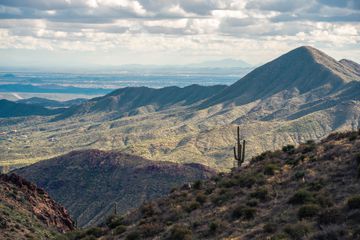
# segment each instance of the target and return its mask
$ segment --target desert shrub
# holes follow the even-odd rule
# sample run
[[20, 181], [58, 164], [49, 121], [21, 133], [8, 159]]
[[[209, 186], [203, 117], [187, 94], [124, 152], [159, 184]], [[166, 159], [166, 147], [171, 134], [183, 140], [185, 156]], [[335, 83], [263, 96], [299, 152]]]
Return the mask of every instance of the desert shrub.
[[212, 221], [211, 223], [210, 221], [208, 228], [209, 226], [209, 232], [211, 233], [215, 233], [219, 228], [219, 223], [216, 221]]
[[356, 154], [354, 158], [358, 166], [360, 165], [360, 153]]
[[305, 178], [306, 172], [304, 170], [300, 170], [296, 172], [295, 171], [294, 178], [294, 179], [298, 180], [303, 178], [304, 176]]
[[0, 216], [0, 229], [4, 229], [7, 228], [7, 223], [6, 219]]
[[273, 163], [268, 163], [270, 164], [266, 164], [264, 168], [264, 174], [267, 175], [271, 175], [271, 176], [275, 174], [275, 172], [279, 170], [280, 169], [278, 165]]
[[202, 181], [200, 180], [198, 180], [194, 182], [193, 187], [193, 188], [198, 190], [201, 189], [202, 185]]
[[268, 223], [263, 226], [263, 231], [267, 233], [275, 233], [277, 230], [277, 224], [273, 223]]
[[187, 227], [183, 225], [176, 225], [171, 228], [170, 233], [167, 239], [170, 240], [189, 240], [193, 239], [191, 230]]
[[350, 210], [351, 209], [360, 209], [360, 195], [357, 195], [350, 197], [347, 202], [347, 204]]
[[317, 221], [319, 225], [326, 225], [333, 224], [337, 223], [341, 221], [341, 215], [339, 210], [334, 208], [332, 209], [326, 209], [321, 212], [318, 216], [318, 217]]
[[205, 191], [206, 196], [207, 195], [210, 195], [214, 190], [216, 188], [212, 187], [211, 188], [207, 188]]
[[155, 213], [155, 209], [153, 204], [151, 203], [147, 203], [143, 204], [140, 208], [140, 211], [144, 218], [145, 217], [150, 217], [154, 215]]
[[322, 179], [321, 179], [308, 183], [308, 189], [311, 191], [318, 191], [322, 189], [325, 185], [326, 184], [324, 180]]
[[251, 199], [245, 203], [247, 204], [245, 205], [252, 207], [256, 207], [258, 204], [259, 203], [258, 200], [252, 199]]
[[107, 226], [111, 229], [112, 229], [120, 225], [122, 225], [124, 220], [123, 217], [115, 215], [110, 216], [105, 222]]
[[300, 190], [294, 194], [289, 200], [288, 202], [291, 204], [303, 204], [310, 203], [314, 202], [314, 199], [313, 194], [305, 190]]
[[126, 226], [122, 225], [117, 226], [114, 230], [114, 233], [115, 235], [119, 235], [125, 232], [126, 230]]
[[103, 229], [99, 227], [94, 227], [92, 228], [91, 228], [86, 231], [86, 235], [91, 235], [98, 238], [99, 237], [100, 237], [105, 234], [106, 234], [106, 230]]
[[155, 223], [144, 223], [146, 224], [142, 224], [139, 228], [139, 232], [140, 231], [142, 236], [149, 237], [157, 235], [158, 233], [162, 231], [163, 228], [161, 224]]
[[357, 139], [358, 135], [358, 133], [356, 132], [352, 132], [351, 134], [350, 132], [349, 138], [348, 136], [349, 141], [355, 141]]
[[237, 179], [229, 178], [226, 178], [222, 179], [219, 183], [219, 187], [231, 188], [232, 187], [238, 185], [237, 181], [235, 180]]
[[221, 189], [219, 193], [214, 196], [211, 200], [215, 205], [220, 205], [228, 201], [233, 198], [233, 194], [225, 189]]
[[318, 233], [314, 234], [311, 238], [311, 240], [330, 240], [349, 239], [347, 238], [346, 237], [347, 233], [346, 229], [342, 226], [335, 225], [337, 226], [332, 225], [325, 228], [321, 228], [323, 229]]
[[283, 147], [282, 150], [283, 152], [288, 153], [290, 154], [294, 152], [295, 148], [295, 146], [293, 145], [287, 145]]
[[303, 237], [309, 233], [311, 229], [310, 228], [309, 226], [303, 223], [297, 223], [295, 224], [288, 225], [284, 228], [284, 232], [288, 234], [291, 238], [291, 239], [298, 240], [303, 239]]
[[238, 219], [240, 218], [245, 220], [249, 220], [254, 218], [255, 216], [256, 210], [257, 209], [253, 208], [247, 206], [241, 205], [234, 208], [231, 214], [231, 217], [234, 219]]
[[203, 204], [205, 203], [207, 198], [206, 197], [204, 194], [200, 193], [198, 195], [197, 193], [196, 200], [197, 202], [202, 205]]
[[332, 207], [334, 204], [332, 200], [328, 195], [324, 194], [319, 194], [316, 198], [315, 202], [322, 207], [326, 208], [328, 207]]
[[253, 192], [250, 194], [250, 197], [258, 199], [262, 201], [264, 201], [268, 199], [268, 192], [266, 188], [259, 188], [257, 189]]
[[124, 239], [129, 240], [136, 240], [141, 239], [141, 235], [138, 231], [134, 231], [130, 233], [126, 236], [126, 238]]
[[295, 166], [297, 166], [302, 159], [303, 156], [299, 157], [301, 158], [294, 158], [288, 159], [284, 162], [288, 165]]
[[289, 239], [288, 235], [283, 233], [280, 233], [275, 235], [271, 237], [270, 236], [270, 240], [289, 240]]
[[318, 205], [314, 204], [309, 204], [302, 206], [298, 211], [298, 218], [301, 219], [307, 218], [311, 218], [316, 216], [320, 210], [320, 207]]
[[190, 213], [191, 212], [199, 208], [200, 206], [201, 205], [197, 202], [193, 201], [191, 202], [185, 207], [186, 211]]
[[247, 173], [248, 174], [241, 175], [238, 177], [237, 182], [240, 187], [245, 187], [250, 188], [255, 184], [262, 184], [265, 182], [265, 178], [263, 174], [259, 174]]

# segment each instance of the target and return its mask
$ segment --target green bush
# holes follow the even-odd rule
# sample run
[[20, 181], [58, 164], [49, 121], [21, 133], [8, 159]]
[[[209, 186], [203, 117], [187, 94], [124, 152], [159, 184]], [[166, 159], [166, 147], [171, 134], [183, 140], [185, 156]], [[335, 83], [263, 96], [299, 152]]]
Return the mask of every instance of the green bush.
[[186, 207], [186, 211], [190, 213], [191, 212], [199, 208], [200, 206], [201, 205], [197, 202], [193, 201], [189, 203]]
[[114, 233], [115, 235], [119, 235], [125, 232], [126, 230], [126, 226], [122, 225], [117, 226], [114, 230]]
[[358, 166], [360, 165], [360, 153], [359, 153], [355, 155], [355, 160]]
[[203, 204], [205, 203], [207, 199], [205, 195], [201, 193], [199, 193], [198, 195], [197, 193], [196, 200], [197, 202], [202, 205]]
[[134, 231], [130, 233], [126, 236], [126, 238], [124, 239], [129, 240], [135, 240], [142, 239], [139, 237], [141, 237], [140, 233], [136, 231]]
[[293, 153], [295, 149], [295, 146], [293, 145], [287, 145], [283, 147], [282, 150], [283, 152], [288, 153]]
[[309, 204], [302, 206], [298, 211], [298, 217], [299, 219], [310, 218], [314, 217], [319, 213], [320, 209], [321, 208], [317, 205], [313, 204]]
[[357, 139], [358, 135], [358, 133], [356, 132], [352, 132], [351, 134], [350, 132], [349, 139], [348, 137], [349, 141], [355, 141]]
[[7, 223], [6, 219], [0, 216], [0, 229], [4, 229], [7, 228]]
[[259, 203], [258, 200], [252, 199], [251, 199], [245, 204], [248, 206], [252, 207], [256, 207], [258, 204]]
[[273, 163], [268, 163], [270, 164], [265, 165], [264, 170], [264, 174], [267, 175], [271, 175], [271, 176], [275, 174], [275, 172], [279, 170], [280, 169], [278, 165]]
[[118, 226], [123, 224], [123, 219], [124, 221], [123, 217], [115, 215], [113, 215], [109, 217], [106, 221], [106, 225], [111, 229], [116, 228]]
[[263, 231], [267, 233], [275, 233], [277, 230], [277, 224], [273, 223], [268, 223], [263, 226]]
[[86, 231], [86, 235], [91, 235], [98, 238], [105, 234], [106, 232], [105, 230], [99, 227], [95, 227], [91, 228]]
[[202, 185], [202, 184], [201, 180], [198, 180], [194, 182], [193, 187], [193, 188], [198, 190], [201, 189]]
[[288, 225], [284, 228], [284, 232], [288, 234], [291, 238], [291, 239], [298, 240], [303, 239], [303, 237], [309, 233], [311, 229], [310, 230], [309, 226], [303, 223], [299, 223], [295, 224]]
[[265, 182], [265, 178], [263, 174], [259, 174], [247, 173], [248, 174], [240, 175], [237, 180], [237, 184], [241, 187], [245, 187], [250, 188], [254, 185], [257, 184], [264, 184]]
[[240, 218], [245, 220], [249, 220], [254, 218], [255, 216], [256, 210], [257, 209], [253, 208], [247, 206], [242, 205], [238, 206], [234, 209], [233, 210], [231, 215], [233, 219], [238, 219]]
[[219, 226], [220, 225], [216, 222], [214, 221], [210, 223], [209, 224], [209, 231], [210, 233], [214, 233], [218, 230]]
[[307, 173], [303, 170], [301, 170], [296, 172], [295, 171], [294, 178], [294, 179], [298, 180], [304, 178], [306, 174]]
[[167, 239], [170, 240], [189, 240], [193, 239], [191, 230], [187, 227], [183, 225], [176, 225], [171, 228], [170, 233]]
[[355, 195], [348, 199], [347, 204], [350, 209], [360, 209], [360, 195]]
[[319, 225], [325, 225], [334, 224], [340, 222], [341, 222], [341, 215], [339, 210], [337, 209], [326, 209], [320, 213], [318, 217], [317, 221]]
[[305, 190], [300, 190], [294, 194], [289, 200], [288, 202], [291, 204], [300, 204], [313, 203], [314, 201], [314, 199], [313, 194]]
[[262, 201], [264, 201], [268, 199], [268, 192], [266, 188], [258, 188], [258, 189], [250, 194], [250, 197], [258, 199]]
[[139, 226], [139, 231], [140, 231], [142, 236], [151, 237], [156, 235], [163, 230], [163, 226], [162, 225], [158, 223], [153, 222], [151, 223], [146, 223]]
[[144, 216], [142, 217], [150, 217], [154, 215], [155, 213], [154, 205], [151, 203], [146, 203], [144, 204], [140, 207], [141, 214]]

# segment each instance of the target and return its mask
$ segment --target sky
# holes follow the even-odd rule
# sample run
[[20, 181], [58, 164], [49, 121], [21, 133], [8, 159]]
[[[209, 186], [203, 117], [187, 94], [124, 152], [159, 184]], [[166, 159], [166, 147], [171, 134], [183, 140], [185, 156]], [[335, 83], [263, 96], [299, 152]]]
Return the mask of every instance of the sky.
[[345, 58], [360, 62], [360, 0], [202, 0], [0, 0], [0, 65], [19, 67], [71, 67], [114, 66], [125, 64], [147, 64], [166, 65], [187, 64], [204, 61], [230, 58], [243, 60], [251, 64], [262, 64], [294, 48], [304, 45], [309, 45], [320, 49], [338, 60]]

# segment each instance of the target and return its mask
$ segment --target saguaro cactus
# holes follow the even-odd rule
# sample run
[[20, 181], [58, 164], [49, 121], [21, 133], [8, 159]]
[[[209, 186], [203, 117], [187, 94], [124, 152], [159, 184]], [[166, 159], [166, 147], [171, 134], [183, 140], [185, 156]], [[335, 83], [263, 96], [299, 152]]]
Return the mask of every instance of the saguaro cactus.
[[241, 145], [240, 136], [240, 128], [238, 125], [237, 130], [237, 143], [235, 147], [234, 145], [234, 156], [235, 160], [237, 160], [238, 166], [239, 168], [244, 161], [245, 157], [245, 148], [246, 142], [244, 139], [242, 144]]

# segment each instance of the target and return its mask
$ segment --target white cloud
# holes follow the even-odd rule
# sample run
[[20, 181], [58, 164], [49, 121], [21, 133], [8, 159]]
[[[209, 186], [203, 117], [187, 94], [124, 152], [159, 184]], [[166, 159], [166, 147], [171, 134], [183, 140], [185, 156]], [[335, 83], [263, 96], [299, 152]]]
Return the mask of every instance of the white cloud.
[[[270, 58], [281, 52], [300, 45], [314, 44], [324, 49], [342, 49], [336, 52], [352, 53], [360, 47], [360, 11], [357, 2], [353, 0], [333, 0], [329, 1], [317, 0], [304, 1], [300, 0], [289, 1], [281, 0], [160, 0], [55, 0], [50, 1], [40, 0], [1, 0], [0, 5], [0, 49], [45, 49], [53, 51], [67, 51], [80, 52], [87, 51], [100, 52], [104, 51], [123, 52], [127, 54], [151, 53], [155, 55], [171, 55], [185, 58], [189, 57], [241, 57], [253, 62], [263, 62], [265, 59], [257, 59], [256, 53]], [[124, 53], [124, 60], [128, 59]], [[179, 58], [174, 57], [174, 62]]]

